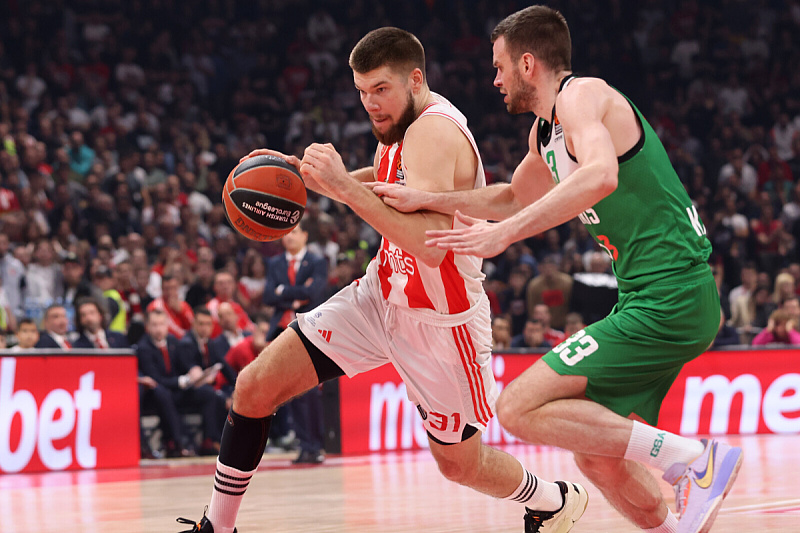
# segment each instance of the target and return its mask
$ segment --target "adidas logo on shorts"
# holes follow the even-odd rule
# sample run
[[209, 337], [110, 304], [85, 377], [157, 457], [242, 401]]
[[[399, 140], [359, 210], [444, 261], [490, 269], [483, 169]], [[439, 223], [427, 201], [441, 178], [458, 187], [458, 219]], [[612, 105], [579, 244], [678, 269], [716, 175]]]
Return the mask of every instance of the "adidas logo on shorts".
[[327, 330], [318, 330], [318, 333], [329, 343], [331, 338], [332, 332], [333, 331]]

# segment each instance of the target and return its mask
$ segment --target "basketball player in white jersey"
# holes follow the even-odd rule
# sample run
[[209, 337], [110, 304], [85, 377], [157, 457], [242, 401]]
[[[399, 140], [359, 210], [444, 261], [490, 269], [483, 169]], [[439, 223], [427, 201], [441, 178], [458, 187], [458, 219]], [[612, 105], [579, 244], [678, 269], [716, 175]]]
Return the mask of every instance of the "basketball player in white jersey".
[[242, 497], [264, 451], [272, 414], [283, 403], [328, 379], [357, 375], [391, 362], [404, 380], [410, 400], [418, 406], [434, 457], [444, 477], [489, 495], [526, 505], [525, 532], [567, 532], [583, 513], [588, 501], [585, 489], [574, 483], [543, 481], [526, 470], [514, 457], [481, 444], [481, 434], [492, 416], [498, 391], [490, 367], [491, 339], [489, 304], [482, 287], [481, 260], [473, 256], [462, 256], [425, 246], [426, 230], [453, 228], [453, 216], [434, 212], [402, 213], [388, 206], [362, 184], [376, 180], [432, 191], [468, 190], [486, 186], [479, 152], [463, 115], [444, 98], [430, 91], [426, 83], [424, 49], [414, 35], [396, 28], [381, 28], [366, 35], [353, 49], [350, 60], [356, 86], [379, 141], [373, 166], [348, 174], [337, 151], [329, 144], [308, 146], [302, 159], [260, 149], [250, 154], [280, 156], [299, 169], [309, 187], [346, 204], [384, 236], [379, 252], [369, 265], [365, 275], [315, 309], [300, 316], [238, 377], [233, 405], [225, 425], [209, 511], [199, 524], [180, 518], [193, 526], [190, 532], [232, 533]]

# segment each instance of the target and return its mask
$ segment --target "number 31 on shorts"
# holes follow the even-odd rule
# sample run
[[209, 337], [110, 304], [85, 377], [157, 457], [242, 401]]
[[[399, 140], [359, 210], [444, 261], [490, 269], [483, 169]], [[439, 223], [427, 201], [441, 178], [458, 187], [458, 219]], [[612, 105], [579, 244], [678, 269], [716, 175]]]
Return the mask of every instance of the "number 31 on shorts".
[[586, 334], [585, 330], [581, 330], [571, 336], [553, 349], [553, 352], [558, 354], [563, 362], [569, 366], [573, 366], [578, 363], [585, 357], [590, 355], [596, 351], [599, 347], [597, 341], [590, 335]]

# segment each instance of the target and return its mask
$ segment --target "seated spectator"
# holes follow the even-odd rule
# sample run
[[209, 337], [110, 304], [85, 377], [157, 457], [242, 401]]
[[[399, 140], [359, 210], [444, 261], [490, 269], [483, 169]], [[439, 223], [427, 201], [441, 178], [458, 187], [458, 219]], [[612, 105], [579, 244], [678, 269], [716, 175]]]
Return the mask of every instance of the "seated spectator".
[[34, 349], [39, 339], [39, 332], [34, 320], [30, 318], [22, 318], [19, 322], [16, 334], [17, 344], [11, 348], [11, 351], [18, 351]]
[[155, 309], [147, 313], [145, 334], [140, 340], [136, 349], [141, 375], [148, 379], [140, 379], [143, 407], [154, 404], [159, 415], [166, 442], [167, 456], [188, 456], [194, 454], [192, 445], [183, 433], [178, 407], [201, 413], [203, 421], [202, 429], [204, 446], [211, 446], [199, 450], [201, 454], [212, 454], [217, 451], [225, 416], [225, 402], [206, 381], [203, 370], [198, 366], [187, 367], [178, 354], [178, 341], [168, 333], [168, 320], [165, 311]]
[[68, 253], [64, 258], [61, 267], [61, 282], [57, 292], [59, 299], [68, 307], [75, 307], [76, 302], [81, 298], [90, 297], [102, 302], [103, 295], [101, 290], [89, 281], [85, 275], [85, 269], [83, 264], [75, 253]]
[[555, 258], [547, 255], [540, 264], [540, 274], [532, 279], [528, 284], [526, 294], [528, 313], [529, 317], [533, 316], [534, 307], [540, 303], [544, 303], [550, 308], [552, 319], [552, 326], [559, 329], [564, 326], [566, 314], [569, 310], [569, 305], [573, 283], [573, 277], [559, 270]]
[[[193, 326], [180, 341], [179, 346], [180, 355], [184, 360], [184, 366], [189, 368], [198, 366], [204, 370], [210, 369], [219, 363], [220, 369], [216, 372], [211, 372], [206, 380], [207, 384], [215, 385], [214, 389], [221, 390], [221, 394], [225, 397], [228, 409], [232, 402], [229, 401], [232, 395], [236, 377], [236, 373], [225, 360], [225, 353], [212, 349], [210, 335], [213, 328], [213, 322], [209, 311], [205, 308], [200, 306], [195, 309], [195, 318]], [[228, 385], [222, 388], [222, 383], [226, 383]], [[219, 379], [220, 374], [225, 380]]]
[[105, 328], [105, 321], [102, 309], [98, 301], [91, 298], [82, 298], [76, 304], [76, 329], [79, 333], [79, 337], [73, 344], [73, 348], [93, 348], [105, 350], [111, 348], [130, 348], [126, 335]]
[[269, 320], [265, 313], [259, 313], [254, 316], [255, 329], [252, 335], [243, 339], [242, 341], [230, 348], [225, 356], [227, 362], [237, 374], [258, 356], [268, 344], [267, 337], [270, 327]]
[[65, 308], [61, 305], [53, 304], [46, 308], [44, 315], [44, 329], [35, 347], [68, 350], [72, 349], [72, 343], [68, 338], [69, 322]]
[[493, 318], [491, 325], [492, 333], [492, 351], [498, 351], [506, 349], [510, 347], [512, 338], [511, 331], [511, 322], [506, 315], [500, 315]]
[[585, 328], [586, 325], [581, 314], [576, 312], [567, 313], [565, 326], [564, 337], [560, 342], [562, 342], [579, 331]]
[[190, 330], [194, 321], [194, 314], [191, 308], [185, 301], [181, 299], [179, 291], [179, 280], [171, 274], [167, 273], [161, 277], [161, 296], [153, 300], [147, 307], [147, 312], [156, 309], [163, 311], [167, 315], [169, 334], [178, 339], [182, 339]]
[[237, 317], [237, 324], [239, 329], [250, 332], [254, 327], [252, 322], [240, 304], [234, 301], [233, 299], [236, 288], [236, 284], [234, 278], [229, 272], [223, 271], [215, 273], [214, 279], [214, 289], [215, 297], [208, 302], [207, 307], [214, 321], [214, 328], [212, 332], [212, 338], [215, 338], [222, 333], [222, 329], [219, 323], [218, 311], [222, 303], [229, 303]]
[[41, 238], [36, 242], [33, 252], [33, 262], [28, 266], [25, 278], [25, 306], [37, 306], [43, 308], [54, 302], [57, 295], [57, 280], [61, 269], [60, 265], [56, 262], [57, 258], [52, 242], [47, 238]]
[[510, 319], [511, 335], [514, 336], [522, 333], [526, 321], [528, 317], [528, 312], [526, 304], [526, 286], [529, 280], [525, 270], [519, 266], [515, 266], [511, 270], [508, 281], [508, 287], [497, 294], [498, 301], [500, 306], [500, 311]]
[[541, 321], [531, 318], [526, 323], [522, 334], [516, 336], [512, 339], [511, 348], [552, 348], [552, 346], [544, 337], [545, 329]]
[[544, 304], [538, 304], [534, 307], [532, 319], [540, 321], [544, 330], [544, 338], [551, 346], [555, 346], [561, 342], [565, 337], [564, 332], [550, 327], [551, 317], [550, 310], [548, 306]]
[[213, 338], [209, 343], [209, 349], [213, 356], [214, 360], [225, 359], [229, 350], [240, 343], [252, 333], [243, 331], [239, 326], [238, 316], [229, 302], [223, 302], [219, 307], [219, 324], [222, 331], [219, 335]]
[[788, 313], [794, 324], [800, 325], [800, 297], [796, 295], [785, 299], [782, 304], [780, 308]]
[[774, 289], [772, 297], [773, 303], [778, 306], [781, 306], [786, 299], [796, 296], [796, 285], [794, 277], [790, 274], [786, 272], [782, 272], [776, 276], [774, 283]]
[[796, 326], [786, 311], [778, 309], [771, 314], [766, 328], [759, 333], [752, 341], [753, 346], [772, 344], [776, 343], [796, 346], [800, 346], [800, 334], [795, 330]]
[[104, 299], [103, 303], [111, 318], [109, 324], [108, 329], [116, 332], [125, 334], [127, 331], [127, 313], [124, 301], [116, 287], [115, 279], [112, 270], [102, 264], [95, 270], [94, 279], [95, 284], [102, 292]]

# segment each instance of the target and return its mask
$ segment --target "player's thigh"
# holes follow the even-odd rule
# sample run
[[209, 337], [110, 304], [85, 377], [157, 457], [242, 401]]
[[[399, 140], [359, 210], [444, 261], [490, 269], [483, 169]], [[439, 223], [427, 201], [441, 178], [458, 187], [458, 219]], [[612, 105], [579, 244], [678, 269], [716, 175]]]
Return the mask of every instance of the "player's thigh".
[[[267, 411], [269, 415], [280, 405], [319, 384], [317, 374], [309, 354], [297, 333], [292, 328], [287, 328], [252, 362], [244, 368], [238, 377], [234, 397], [234, 409], [243, 416], [251, 416], [245, 411]], [[256, 412], [255, 416], [266, 416], [260, 412]]]
[[553, 370], [543, 359], [539, 359], [503, 390], [497, 402], [497, 412], [499, 421], [504, 425], [521, 414], [535, 410], [544, 405], [555, 400], [571, 398], [584, 398], [587, 384], [587, 377], [579, 375], [562, 375]]

